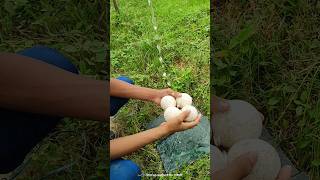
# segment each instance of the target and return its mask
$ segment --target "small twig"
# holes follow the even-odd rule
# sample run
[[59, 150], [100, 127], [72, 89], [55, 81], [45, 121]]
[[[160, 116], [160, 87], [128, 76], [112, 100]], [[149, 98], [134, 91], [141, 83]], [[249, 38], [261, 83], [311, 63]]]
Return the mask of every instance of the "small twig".
[[71, 162], [73, 163], [67, 164], [50, 172], [48, 174], [41, 178], [39, 179], [42, 180], [48, 178], [48, 177], [53, 175], [56, 174], [60, 173], [61, 171], [65, 171], [65, 170], [70, 168], [71, 167], [75, 164], [75, 162]]
[[282, 119], [286, 112], [288, 108], [289, 108], [295, 97], [298, 93], [298, 92], [301, 88], [305, 82], [306, 79], [313, 69], [312, 67], [309, 72], [307, 74], [303, 79], [300, 85], [295, 92], [291, 97], [288, 104], [287, 105], [283, 111], [280, 115], [280, 118], [279, 116], [278, 121], [280, 121]]

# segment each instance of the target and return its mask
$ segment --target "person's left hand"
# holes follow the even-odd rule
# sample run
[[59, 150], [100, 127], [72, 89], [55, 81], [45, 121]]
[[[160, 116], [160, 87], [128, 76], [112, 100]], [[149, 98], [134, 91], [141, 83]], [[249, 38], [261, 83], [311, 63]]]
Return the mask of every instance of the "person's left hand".
[[189, 116], [190, 111], [184, 111], [181, 113], [176, 117], [169, 119], [169, 120], [162, 123], [159, 125], [165, 128], [167, 133], [170, 134], [177, 132], [186, 130], [192, 128], [196, 126], [200, 123], [201, 118], [201, 114], [199, 114], [195, 120], [190, 122], [184, 120]]
[[180, 93], [173, 90], [169, 88], [165, 89], [156, 90], [153, 97], [152, 96], [152, 101], [159, 105], [160, 105], [160, 104], [162, 97], [163, 97], [167, 95], [173, 96], [175, 98], [182, 96], [181, 95]]

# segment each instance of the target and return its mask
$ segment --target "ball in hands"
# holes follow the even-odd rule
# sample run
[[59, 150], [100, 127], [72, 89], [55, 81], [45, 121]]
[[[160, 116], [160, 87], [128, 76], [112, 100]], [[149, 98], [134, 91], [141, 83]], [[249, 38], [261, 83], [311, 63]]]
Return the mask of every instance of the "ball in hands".
[[244, 180], [272, 180], [276, 179], [281, 167], [281, 162], [278, 154], [276, 150], [271, 145], [264, 141], [259, 139], [247, 139], [238, 142], [232, 146], [228, 153], [228, 163], [232, 163], [232, 161], [241, 155], [242, 155], [248, 152], [256, 152], [257, 154], [257, 161], [250, 174], [243, 179]]
[[189, 121], [193, 121], [197, 118], [198, 114], [198, 112], [196, 108], [194, 106], [190, 105], [188, 105], [184, 106], [181, 110], [182, 111], [190, 111], [190, 112], [186, 119], [184, 120]]
[[259, 138], [262, 132], [262, 127], [263, 115], [252, 105], [245, 101], [239, 100], [229, 100], [230, 109], [226, 112], [213, 114], [213, 121], [212, 125], [213, 135], [214, 141], [217, 146], [223, 146], [229, 148], [234, 144], [239, 141], [244, 139]]
[[175, 107], [176, 105], [176, 101], [174, 97], [168, 95], [163, 97], [162, 98], [160, 104], [162, 109], [164, 109], [164, 110], [168, 108], [169, 107]]
[[189, 94], [185, 93], [181, 93], [181, 96], [176, 99], [178, 109], [179, 108], [183, 108], [184, 106], [191, 105], [192, 103], [192, 98]]
[[170, 120], [178, 116], [179, 116], [182, 111], [175, 107], [168, 107], [164, 112], [164, 117], [166, 121]]

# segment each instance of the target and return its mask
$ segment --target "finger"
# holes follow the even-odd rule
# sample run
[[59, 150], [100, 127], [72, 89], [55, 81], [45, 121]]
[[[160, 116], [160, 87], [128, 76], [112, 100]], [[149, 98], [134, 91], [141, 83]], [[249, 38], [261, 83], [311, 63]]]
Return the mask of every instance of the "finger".
[[259, 111], [259, 115], [262, 120], [263, 122], [264, 120], [264, 115], [260, 112]]
[[161, 126], [166, 124], [166, 122], [163, 122], [159, 125]]
[[185, 120], [188, 116], [190, 114], [190, 110], [186, 110], [188, 111], [183, 111], [179, 114], [178, 118], [180, 122], [181, 120], [181, 122]]
[[230, 106], [228, 102], [227, 101], [227, 100], [220, 98], [216, 96], [213, 96], [212, 99], [212, 106], [213, 110], [212, 108], [213, 113], [221, 112], [225, 112], [229, 110]]
[[291, 173], [292, 169], [291, 166], [285, 166], [281, 168], [279, 172], [278, 176], [276, 180], [289, 180], [291, 177]]
[[241, 179], [247, 176], [252, 170], [257, 160], [257, 153], [253, 152], [249, 152], [240, 156], [229, 164], [228, 165], [226, 169], [226, 174], [228, 174], [228, 178], [236, 180]]
[[201, 118], [201, 114], [199, 115], [198, 116], [194, 121], [190, 122], [183, 122], [182, 127], [183, 125], [183, 129], [189, 129], [194, 127], [200, 123]]
[[169, 94], [170, 95], [176, 98], [177, 98], [181, 96], [181, 94], [177, 92], [170, 89]]

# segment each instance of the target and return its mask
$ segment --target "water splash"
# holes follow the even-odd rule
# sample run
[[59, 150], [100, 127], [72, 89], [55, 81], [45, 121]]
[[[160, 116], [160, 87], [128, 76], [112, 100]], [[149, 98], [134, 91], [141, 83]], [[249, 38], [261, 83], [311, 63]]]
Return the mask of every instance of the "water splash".
[[159, 61], [161, 63], [161, 67], [164, 73], [162, 75], [163, 79], [165, 80], [167, 85], [170, 86], [171, 86], [171, 83], [169, 81], [169, 74], [166, 73], [166, 69], [167, 69], [164, 62], [161, 50], [161, 46], [160, 44], [161, 40], [161, 36], [158, 35], [158, 27], [152, 2], [152, 0], [148, 0], [148, 4], [150, 8], [151, 12], [151, 19], [153, 27], [154, 30], [156, 34], [155, 35], [155, 39], [157, 43], [157, 45], [156, 47], [158, 51]]
[[161, 56], [161, 48], [159, 44], [157, 46], [158, 52]]
[[163, 59], [160, 55], [159, 60], [162, 64], [163, 63]]

